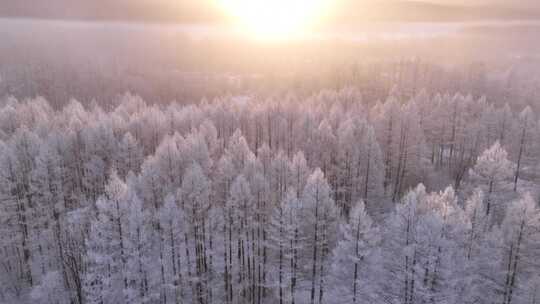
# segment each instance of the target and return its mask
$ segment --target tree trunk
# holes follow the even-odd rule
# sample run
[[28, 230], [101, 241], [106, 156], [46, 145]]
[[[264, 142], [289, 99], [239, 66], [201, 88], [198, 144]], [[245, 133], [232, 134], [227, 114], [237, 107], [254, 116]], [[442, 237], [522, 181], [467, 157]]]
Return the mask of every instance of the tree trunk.
[[316, 270], [318, 254], [318, 213], [319, 201], [318, 197], [316, 198], [315, 215], [314, 240], [313, 250], [312, 265], [312, 278], [311, 291], [310, 304], [314, 304], [315, 300], [315, 296], [316, 278], [317, 270]]
[[491, 197], [493, 190], [494, 185], [494, 181], [492, 178], [489, 183], [489, 188], [486, 201], [486, 215], [489, 215], [491, 210]]
[[527, 129], [523, 128], [521, 137], [519, 153], [518, 154], [517, 166], [516, 169], [514, 181], [514, 192], [516, 192], [518, 183], [521, 165], [522, 157], [524, 148], [525, 140], [526, 130]]

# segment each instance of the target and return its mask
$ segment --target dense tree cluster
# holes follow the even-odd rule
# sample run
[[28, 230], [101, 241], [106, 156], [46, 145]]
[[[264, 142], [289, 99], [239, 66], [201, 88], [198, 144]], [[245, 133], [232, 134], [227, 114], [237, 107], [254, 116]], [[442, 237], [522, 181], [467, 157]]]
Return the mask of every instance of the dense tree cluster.
[[195, 105], [148, 106], [141, 98], [126, 94], [118, 106], [108, 112], [97, 105], [86, 107], [75, 101], [56, 111], [42, 98], [24, 101], [10, 98], [0, 101], [0, 302], [15, 303], [205, 303], [311, 303], [537, 303], [540, 299], [540, 209], [538, 202], [540, 159], [540, 122], [530, 107], [517, 114], [507, 106], [499, 108], [482, 99], [459, 95], [431, 95], [423, 90], [409, 101], [392, 94], [385, 102], [365, 103], [357, 89], [335, 91], [324, 91], [306, 99], [290, 95], [277, 98], [225, 97]]

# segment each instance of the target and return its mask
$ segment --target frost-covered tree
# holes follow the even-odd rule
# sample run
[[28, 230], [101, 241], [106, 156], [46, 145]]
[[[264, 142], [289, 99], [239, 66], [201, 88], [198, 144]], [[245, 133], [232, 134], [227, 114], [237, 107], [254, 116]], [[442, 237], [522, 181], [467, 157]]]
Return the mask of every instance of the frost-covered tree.
[[253, 249], [250, 239], [250, 235], [253, 216], [253, 198], [249, 184], [243, 175], [239, 175], [232, 184], [229, 197], [226, 208], [227, 225], [226, 229], [228, 230], [227, 251], [228, 264], [226, 272], [228, 275], [227, 283], [228, 287], [228, 301], [233, 302], [239, 300], [241, 301], [252, 297], [252, 291], [253, 285], [251, 281], [253, 279], [250, 273], [252, 264], [248, 263], [250, 251]]
[[471, 260], [477, 256], [482, 245], [482, 240], [484, 240], [489, 230], [489, 216], [486, 214], [484, 202], [484, 196], [483, 191], [476, 188], [473, 194], [465, 203], [465, 211], [470, 225], [467, 230], [466, 243], [467, 259]]
[[151, 257], [152, 253], [152, 244], [151, 235], [152, 219], [148, 211], [143, 209], [142, 202], [133, 191], [129, 191], [126, 198], [129, 202], [128, 211], [126, 215], [126, 231], [125, 244], [126, 248], [125, 267], [125, 279], [127, 282], [127, 287], [125, 287], [124, 293], [127, 303], [149, 303], [154, 297], [155, 291], [152, 284], [151, 272], [155, 267]]
[[418, 188], [416, 191], [408, 193], [397, 207], [395, 212], [385, 225], [385, 230], [383, 234], [381, 266], [376, 273], [377, 282], [377, 295], [389, 303], [410, 303], [416, 290], [417, 274], [416, 274], [418, 259], [417, 248], [418, 246], [416, 237], [420, 219], [418, 207], [418, 195], [425, 195], [423, 188]]
[[387, 192], [391, 194], [393, 201], [396, 201], [407, 188], [415, 185], [422, 175], [423, 164], [422, 160], [425, 150], [425, 143], [417, 107], [413, 101], [400, 107], [395, 97], [390, 97], [386, 103], [379, 108], [375, 108], [375, 126], [378, 140], [383, 151], [385, 174], [384, 185]]
[[180, 198], [182, 210], [186, 217], [189, 230], [184, 231], [184, 244], [186, 248], [193, 246], [195, 250], [190, 252], [186, 251], [186, 259], [188, 262], [188, 271], [192, 275], [187, 279], [193, 281], [193, 289], [194, 297], [199, 303], [206, 302], [211, 292], [211, 286], [208, 281], [210, 272], [208, 263], [211, 253], [208, 242], [213, 232], [208, 222], [208, 214], [210, 206], [210, 192], [211, 186], [201, 167], [197, 163], [193, 163], [187, 170], [183, 178], [181, 187], [178, 194]]
[[187, 264], [184, 261], [185, 245], [184, 241], [185, 231], [188, 227], [185, 221], [185, 215], [183, 210], [178, 207], [175, 197], [169, 194], [165, 199], [164, 203], [160, 208], [158, 216], [162, 235], [162, 256], [160, 260], [161, 264], [165, 271], [162, 281], [164, 292], [166, 298], [172, 298], [172, 303], [178, 303], [186, 300], [190, 298], [186, 293], [188, 289], [190, 278], [186, 278], [187, 274], [185, 269]]
[[300, 197], [302, 189], [304, 189], [307, 179], [310, 174], [310, 170], [307, 164], [304, 154], [300, 151], [294, 155], [292, 161], [290, 165], [291, 179], [292, 186], [297, 192], [297, 197]]
[[54, 273], [56, 268], [61, 278], [60, 282], [66, 290], [73, 286], [69, 276], [68, 264], [66, 262], [66, 244], [69, 237], [69, 231], [67, 230], [66, 213], [66, 201], [71, 201], [67, 189], [64, 188], [65, 182], [66, 169], [63, 165], [61, 156], [53, 145], [47, 143], [42, 145], [39, 153], [36, 158], [36, 165], [31, 175], [31, 188], [35, 198], [35, 211], [33, 219], [38, 228], [38, 241], [41, 248], [41, 267], [42, 271]]
[[514, 170], [514, 164], [508, 160], [508, 155], [504, 148], [500, 146], [498, 140], [492, 147], [483, 152], [481, 156], [478, 159], [475, 166], [471, 170], [471, 176], [480, 178], [483, 182], [487, 184], [488, 188], [486, 196], [486, 213], [489, 214], [492, 208], [492, 196], [498, 184], [508, 178], [512, 177]]
[[126, 133], [119, 144], [119, 150], [117, 164], [116, 168], [121, 176], [126, 177], [129, 172], [138, 172], [142, 163], [143, 159], [143, 153], [142, 148], [134, 137], [130, 133]]
[[464, 255], [460, 250], [460, 239], [454, 236], [463, 234], [458, 232], [462, 217], [452, 187], [439, 194], [427, 194], [424, 187], [420, 185], [405, 196], [385, 225], [386, 230], [383, 234], [381, 247], [382, 251], [381, 266], [376, 272], [375, 276], [379, 281], [377, 288], [377, 295], [383, 300], [392, 303], [452, 302], [459, 294], [454, 291], [459, 289], [459, 279], [455, 275], [462, 273], [456, 261], [461, 261]]
[[532, 148], [531, 142], [533, 139], [532, 130], [534, 133], [535, 127], [535, 118], [533, 113], [530, 107], [526, 107], [520, 114], [518, 120], [517, 127], [517, 131], [519, 135], [517, 138], [519, 139], [517, 145], [518, 149], [517, 156], [517, 164], [514, 177], [514, 191], [517, 191], [520, 174], [524, 161], [525, 160], [530, 157]]
[[337, 137], [338, 145], [342, 148], [338, 150], [336, 174], [337, 176], [337, 183], [335, 191], [336, 202], [347, 215], [352, 206], [352, 202], [354, 198], [353, 185], [359, 182], [355, 175], [357, 170], [357, 160], [359, 157], [360, 149], [355, 136], [355, 125], [352, 120], [348, 120], [341, 123], [337, 132]]
[[307, 241], [308, 252], [311, 251], [311, 261], [308, 260], [311, 269], [310, 280], [311, 284], [310, 291], [310, 303], [322, 303], [324, 299], [324, 294], [328, 287], [327, 279], [328, 277], [328, 263], [330, 255], [330, 249], [333, 245], [335, 232], [336, 214], [336, 207], [332, 198], [329, 185], [320, 169], [316, 169], [309, 177], [305, 187], [301, 198], [302, 204], [302, 217], [304, 218], [303, 229], [307, 230], [311, 236]]
[[41, 216], [41, 212], [37, 212], [36, 199], [31, 186], [32, 174], [39, 151], [40, 139], [25, 127], [16, 131], [0, 157], [0, 180], [2, 200], [2, 224], [6, 231], [3, 238], [6, 246], [6, 262], [19, 265], [15, 270], [22, 283], [23, 287], [32, 287], [35, 282], [34, 266], [36, 251], [32, 249], [34, 242], [39, 241], [38, 234], [40, 230], [36, 216]]
[[374, 129], [370, 126], [368, 126], [361, 140], [362, 153], [361, 151], [357, 174], [360, 178], [359, 182], [360, 197], [365, 200], [369, 206], [384, 196], [384, 190], [383, 186], [384, 182], [384, 165], [381, 150], [375, 136]]
[[244, 167], [245, 163], [252, 152], [251, 151], [246, 141], [245, 137], [242, 136], [242, 132], [240, 130], [236, 130], [229, 140], [225, 153], [231, 160], [236, 172], [240, 172]]
[[134, 199], [129, 193], [126, 184], [118, 177], [117, 173], [113, 171], [106, 186], [106, 193], [96, 203], [97, 208], [95, 218], [91, 224], [89, 236], [86, 242], [87, 250], [86, 260], [88, 269], [85, 280], [85, 297], [88, 303], [128, 303], [130, 299], [128, 291], [130, 282], [127, 275], [128, 269], [128, 258], [130, 254], [127, 242], [129, 231], [129, 213], [132, 208], [130, 199]]
[[373, 255], [376, 251], [379, 233], [370, 216], [366, 213], [365, 204], [361, 201], [351, 210], [349, 221], [341, 225], [341, 237], [333, 252], [331, 273], [332, 283], [331, 298], [338, 300], [343, 303], [355, 303], [365, 301], [375, 301], [373, 293], [374, 287], [369, 277], [371, 273], [370, 267], [375, 267], [370, 264], [374, 262]]
[[539, 230], [540, 220], [540, 210], [530, 194], [525, 194], [523, 197], [513, 202], [509, 207], [501, 226], [503, 234], [503, 245], [502, 250], [503, 262], [501, 266], [503, 270], [504, 278], [504, 284], [501, 289], [502, 293], [500, 296], [499, 301], [506, 304], [515, 303], [527, 303], [533, 296], [534, 290], [530, 290], [528, 282], [535, 279], [540, 266], [536, 263], [540, 250], [540, 234]]

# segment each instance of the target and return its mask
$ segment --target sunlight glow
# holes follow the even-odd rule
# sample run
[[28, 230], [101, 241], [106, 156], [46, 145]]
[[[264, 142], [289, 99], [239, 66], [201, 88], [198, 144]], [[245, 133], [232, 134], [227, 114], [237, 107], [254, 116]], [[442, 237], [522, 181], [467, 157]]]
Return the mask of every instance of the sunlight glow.
[[241, 30], [262, 39], [279, 39], [286, 38], [298, 35], [307, 30], [309, 27], [314, 25], [323, 14], [330, 0], [218, 0], [226, 12], [234, 18], [236, 23], [241, 27]]

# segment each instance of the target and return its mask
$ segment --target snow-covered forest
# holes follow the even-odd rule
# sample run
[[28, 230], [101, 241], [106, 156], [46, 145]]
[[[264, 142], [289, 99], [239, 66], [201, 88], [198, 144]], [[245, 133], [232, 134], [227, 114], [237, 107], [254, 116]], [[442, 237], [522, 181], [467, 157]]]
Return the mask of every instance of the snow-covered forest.
[[528, 107], [519, 110], [468, 95], [419, 92], [409, 99], [393, 91], [385, 101], [364, 100], [359, 90], [348, 88], [301, 97], [291, 94], [263, 98], [256, 95], [222, 97], [193, 104], [150, 105], [137, 96], [125, 94], [114, 107], [106, 108], [72, 101], [61, 108], [52, 107], [44, 98], [22, 100], [7, 97], [0, 102], [0, 303], [101, 304], [144, 303], [256, 304], [445, 303], [451, 304], [476, 303], [540, 303], [540, 114]]

